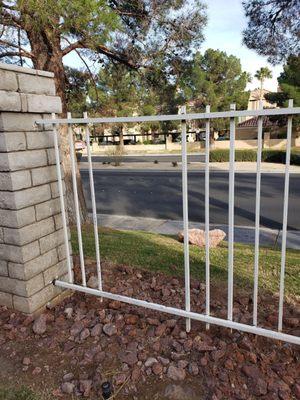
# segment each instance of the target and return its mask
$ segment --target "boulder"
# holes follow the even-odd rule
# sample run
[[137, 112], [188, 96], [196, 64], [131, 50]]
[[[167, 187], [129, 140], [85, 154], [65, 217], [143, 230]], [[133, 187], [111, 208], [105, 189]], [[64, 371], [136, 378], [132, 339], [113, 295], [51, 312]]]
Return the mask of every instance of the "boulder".
[[[190, 229], [189, 232], [189, 243], [193, 245], [196, 245], [200, 247], [205, 247], [205, 231], [200, 229]], [[226, 233], [223, 231], [219, 229], [216, 229], [209, 231], [209, 247], [212, 248], [217, 247], [220, 243], [226, 237]], [[180, 242], [184, 242], [184, 232], [182, 231], [178, 233], [178, 238]]]

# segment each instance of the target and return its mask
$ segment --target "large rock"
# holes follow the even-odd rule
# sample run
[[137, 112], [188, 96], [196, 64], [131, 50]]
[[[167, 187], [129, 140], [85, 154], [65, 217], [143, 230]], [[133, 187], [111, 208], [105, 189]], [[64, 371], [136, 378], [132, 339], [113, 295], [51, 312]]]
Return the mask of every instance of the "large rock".
[[[201, 247], [205, 247], [205, 231], [200, 229], [190, 229], [189, 232], [189, 243]], [[212, 248], [217, 247], [222, 240], [226, 237], [226, 233], [223, 231], [219, 229], [216, 229], [209, 231], [209, 247]], [[184, 232], [182, 231], [178, 233], [178, 237], [179, 241], [183, 242], [184, 240]]]
[[40, 335], [44, 334], [46, 332], [47, 326], [47, 317], [45, 314], [41, 314], [40, 316], [36, 318], [33, 324], [33, 326], [32, 328], [34, 333]]

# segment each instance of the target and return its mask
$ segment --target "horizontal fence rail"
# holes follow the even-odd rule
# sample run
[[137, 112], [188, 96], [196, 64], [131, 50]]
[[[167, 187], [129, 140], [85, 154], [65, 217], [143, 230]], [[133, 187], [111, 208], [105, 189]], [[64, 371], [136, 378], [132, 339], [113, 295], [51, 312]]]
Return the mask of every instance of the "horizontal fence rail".
[[[72, 119], [60, 118], [56, 119], [55, 123], [60, 124], [107, 124], [111, 123], [115, 124], [120, 123], [132, 123], [153, 122], [176, 121], [182, 121], [183, 119], [187, 121], [192, 120], [227, 118], [237, 117], [269, 116], [292, 115], [300, 114], [300, 107], [296, 107], [292, 108], [280, 108], [278, 109], [250, 110], [218, 112], [202, 113], [195, 113], [185, 114], [184, 119], [181, 114], [149, 116], [126, 117], [104, 118], [70, 118]], [[52, 124], [54, 120], [50, 119], [37, 119], [35, 124]]]
[[[81, 118], [72, 118], [70, 113], [67, 118], [58, 118], [52, 113], [52, 119], [40, 119], [35, 122], [39, 125], [53, 125], [53, 130], [57, 172], [64, 233], [68, 263], [68, 282], [57, 280], [53, 283], [57, 286], [135, 305], [179, 316], [186, 319], [186, 332], [191, 330], [191, 320], [197, 320], [206, 323], [206, 330], [213, 324], [291, 343], [300, 345], [300, 337], [294, 335], [283, 333], [284, 293], [288, 211], [289, 189], [289, 176], [292, 135], [292, 121], [293, 115], [300, 115], [300, 107], [294, 107], [291, 99], [287, 108], [263, 109], [261, 102], [258, 110], [250, 110], [236, 111], [234, 104], [230, 106], [230, 111], [222, 112], [211, 112], [208, 105], [205, 113], [186, 114], [186, 109], [182, 106], [180, 114], [151, 116], [108, 118], [88, 118], [87, 113]], [[151, 121], [181, 121], [182, 193], [183, 219], [184, 233], [184, 267], [185, 289], [185, 309], [179, 309], [107, 292], [102, 289], [103, 281], [101, 267], [99, 240], [102, 238], [98, 231], [96, 202], [90, 142], [89, 124], [143, 123]], [[285, 179], [284, 187], [281, 261], [279, 289], [278, 324], [277, 330], [267, 329], [258, 326], [259, 257], [260, 220], [261, 174], [261, 159], [264, 116], [287, 116], [287, 129]], [[256, 178], [255, 223], [255, 232], [253, 286], [253, 325], [234, 322], [233, 308], [234, 292], [234, 223], [235, 175], [235, 141], [236, 117], [258, 116], [257, 132], [258, 138]], [[209, 162], [211, 130], [210, 120], [228, 117], [230, 125], [230, 152], [229, 175], [228, 212], [228, 282], [227, 319], [217, 318], [211, 315], [210, 306], [211, 299], [210, 290], [210, 254], [209, 231], [210, 224], [209, 215], [209, 197], [210, 175]], [[204, 120], [206, 133], [205, 142], [205, 263], [205, 314], [196, 313], [191, 311], [190, 298], [190, 280], [188, 194], [187, 155], [187, 122], [193, 120]], [[76, 174], [76, 164], [74, 151], [73, 124], [83, 124], [86, 137], [90, 186], [96, 255], [96, 263], [98, 282], [98, 289], [93, 289], [86, 286], [86, 278], [78, 198]], [[71, 167], [81, 272], [81, 278], [82, 284], [75, 284], [73, 275], [68, 238], [67, 223], [58, 141], [58, 125], [68, 125], [68, 133], [71, 158]]]

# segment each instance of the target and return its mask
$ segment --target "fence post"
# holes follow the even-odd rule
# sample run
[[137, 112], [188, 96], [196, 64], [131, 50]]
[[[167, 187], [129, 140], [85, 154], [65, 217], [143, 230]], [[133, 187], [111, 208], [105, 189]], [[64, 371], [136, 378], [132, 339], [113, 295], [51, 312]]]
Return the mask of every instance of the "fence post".
[[[183, 217], [184, 239], [184, 260], [185, 282], [185, 307], [186, 311], [190, 311], [190, 273], [189, 250], [189, 244], [188, 221], [188, 203], [187, 164], [187, 135], [186, 120], [183, 119], [181, 123], [181, 131], [182, 159], [182, 190], [183, 212]], [[188, 317], [186, 320], [186, 331], [190, 333], [191, 327], [191, 321]], [[181, 106], [181, 114], [186, 114], [186, 106]]]

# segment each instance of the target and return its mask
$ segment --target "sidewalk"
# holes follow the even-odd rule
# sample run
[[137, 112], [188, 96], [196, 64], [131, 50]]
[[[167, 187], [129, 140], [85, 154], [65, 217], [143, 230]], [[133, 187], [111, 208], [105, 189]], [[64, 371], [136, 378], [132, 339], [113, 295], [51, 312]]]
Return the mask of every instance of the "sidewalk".
[[[161, 161], [157, 164], [149, 162], [140, 162], [136, 163], [124, 162], [119, 166], [114, 166], [110, 164], [103, 164], [100, 162], [93, 162], [93, 170], [103, 170], [124, 171], [128, 170], [133, 171], [159, 171], [157, 172], [168, 171], [181, 172], [181, 162], [178, 162], [178, 165], [174, 167], [171, 162], [166, 162]], [[285, 173], [285, 164], [269, 163], [262, 162], [261, 167], [261, 173]], [[256, 162], [235, 162], [235, 173], [256, 173]], [[229, 169], [229, 163], [227, 162], [220, 163], [216, 162], [212, 162], [208, 165], [210, 166], [210, 171], [228, 173]], [[205, 168], [205, 162], [188, 162], [188, 171], [197, 171], [204, 172]], [[300, 174], [300, 166], [290, 165], [290, 173], [292, 174], [296, 173]], [[82, 170], [88, 170], [88, 162], [80, 162], [78, 167]]]
[[[170, 235], [176, 235], [181, 230], [183, 230], [183, 222], [176, 220], [169, 220], [149, 218], [124, 216], [114, 215], [98, 214], [98, 218], [99, 226], [103, 227], [107, 227], [124, 230], [138, 230], [151, 232]], [[274, 230], [266, 228], [260, 228], [260, 245], [281, 248], [281, 243], [282, 234], [281, 230]], [[253, 227], [241, 226], [235, 226], [234, 232], [235, 242], [247, 244], [254, 244], [255, 230]], [[287, 240], [287, 248], [300, 250], [300, 231], [288, 231]], [[210, 229], [221, 229], [228, 234], [228, 225], [215, 225], [211, 224]], [[195, 228], [204, 229], [204, 224], [189, 221], [189, 228]]]

